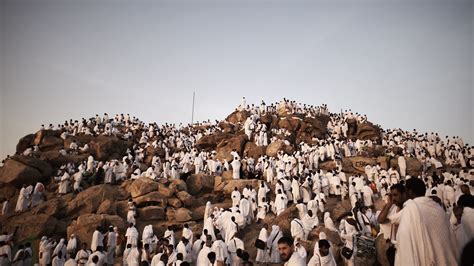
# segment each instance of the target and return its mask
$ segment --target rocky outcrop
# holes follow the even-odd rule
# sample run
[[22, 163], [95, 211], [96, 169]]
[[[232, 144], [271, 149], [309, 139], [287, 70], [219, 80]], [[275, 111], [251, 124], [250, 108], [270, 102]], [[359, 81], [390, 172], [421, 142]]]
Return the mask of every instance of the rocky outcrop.
[[218, 144], [216, 149], [217, 153], [216, 158], [220, 160], [226, 160], [229, 162], [233, 160], [233, 158], [230, 152], [235, 151], [241, 156], [243, 155], [243, 151], [246, 143], [248, 139], [246, 135], [240, 135], [233, 137], [222, 141]]
[[190, 176], [189, 176], [186, 181], [186, 185], [188, 189], [189, 194], [195, 196], [199, 194], [208, 193], [213, 191], [214, 187], [214, 176], [212, 176], [204, 174], [194, 174]]
[[23, 184], [30, 185], [34, 185], [38, 182], [43, 182], [47, 181], [51, 174], [52, 170], [50, 166], [45, 162], [40, 160], [33, 157], [15, 156], [5, 162], [5, 164], [0, 170], [0, 182], [9, 184], [13, 185], [18, 188], [21, 188]]
[[288, 154], [292, 154], [294, 150], [293, 146], [287, 145], [283, 142], [285, 141], [279, 140], [276, 141], [269, 144], [266, 150], [266, 155], [272, 157], [276, 157], [279, 151], [282, 151]]

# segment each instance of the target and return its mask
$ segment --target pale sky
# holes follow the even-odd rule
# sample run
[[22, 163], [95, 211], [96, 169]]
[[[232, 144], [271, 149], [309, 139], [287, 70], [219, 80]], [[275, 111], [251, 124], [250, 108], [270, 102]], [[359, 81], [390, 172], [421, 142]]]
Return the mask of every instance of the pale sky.
[[195, 120], [222, 119], [232, 112], [245, 95], [248, 103], [273, 102], [285, 97], [303, 103], [316, 105], [327, 103], [331, 111], [350, 109], [368, 115], [369, 120], [380, 124], [385, 128], [400, 128], [462, 136], [470, 145], [474, 143], [473, 110], [474, 1], [436, 0], [283, 1], [218, 0], [208, 1], [88, 1], [0, 0], [0, 104], [0, 158], [14, 153], [17, 142], [23, 135], [36, 132], [42, 124], [57, 124], [69, 119], [79, 119], [105, 113], [131, 113], [146, 122], [190, 122], [192, 91], [196, 92]]

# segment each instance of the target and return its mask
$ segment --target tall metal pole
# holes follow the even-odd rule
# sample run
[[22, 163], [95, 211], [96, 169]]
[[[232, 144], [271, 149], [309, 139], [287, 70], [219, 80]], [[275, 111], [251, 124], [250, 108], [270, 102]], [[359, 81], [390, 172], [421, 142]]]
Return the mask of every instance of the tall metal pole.
[[195, 93], [193, 90], [193, 96], [192, 111], [192, 115], [191, 126], [193, 124], [194, 114], [194, 107], [195, 97]]

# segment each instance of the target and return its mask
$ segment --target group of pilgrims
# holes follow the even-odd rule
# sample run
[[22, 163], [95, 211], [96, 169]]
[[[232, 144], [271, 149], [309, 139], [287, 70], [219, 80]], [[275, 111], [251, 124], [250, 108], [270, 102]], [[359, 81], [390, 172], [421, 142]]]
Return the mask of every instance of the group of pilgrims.
[[[199, 150], [195, 144], [201, 137], [221, 131], [218, 121], [207, 121], [186, 126], [170, 124], [159, 126], [155, 123], [146, 124], [136, 118], [121, 114], [110, 117], [106, 114], [79, 121], [67, 121], [56, 128], [51, 124], [47, 129], [61, 129], [61, 138], [82, 135], [114, 135], [134, 143], [121, 160], [97, 161], [91, 154], [86, 161], [77, 164], [69, 163], [61, 166], [53, 178], [58, 196], [79, 192], [88, 187], [103, 183], [115, 185], [129, 179], [148, 178], [158, 182], [165, 182], [191, 174], [205, 173], [216, 176], [231, 170], [233, 179], [258, 178], [258, 187], [246, 186], [242, 189], [235, 187], [230, 196], [232, 207], [226, 209], [218, 208], [207, 202], [203, 219], [203, 231], [193, 232], [187, 223], [179, 231], [171, 226], [161, 235], [156, 235], [152, 224], [145, 226], [140, 235], [137, 226], [136, 204], [130, 199], [128, 203], [127, 222], [129, 226], [124, 233], [112, 224], [109, 228], [98, 227], [91, 236], [90, 247], [71, 234], [68, 240], [44, 236], [36, 248], [29, 243], [15, 246], [15, 232], [4, 232], [0, 237], [0, 265], [115, 265], [198, 265], [254, 265], [325, 266], [341, 264], [356, 265], [357, 241], [363, 238], [380, 239], [376, 261], [382, 265], [455, 265], [464, 263], [469, 250], [473, 251], [474, 225], [473, 197], [474, 171], [474, 148], [464, 144], [460, 137], [440, 138], [437, 134], [395, 129], [382, 131], [381, 141], [348, 138], [348, 119], [354, 119], [359, 123], [367, 122], [367, 117], [348, 110], [338, 113], [330, 113], [326, 105], [312, 106], [285, 99], [273, 104], [247, 105], [244, 97], [236, 111], [249, 111], [250, 115], [241, 126], [250, 141], [259, 146], [266, 146], [280, 138], [290, 145], [282, 136], [292, 134], [284, 129], [270, 128], [260, 121], [260, 116], [267, 113], [276, 114], [284, 109], [287, 113], [315, 117], [321, 114], [330, 116], [326, 139], [314, 139], [312, 144], [302, 142], [295, 144], [295, 152], [289, 154], [281, 151], [274, 157], [263, 155], [256, 159], [235, 151], [231, 151], [232, 161], [219, 160], [215, 151]], [[363, 174], [344, 173], [341, 158], [357, 156], [365, 150], [381, 144], [391, 158], [396, 158], [398, 166], [385, 169], [379, 164], [366, 165]], [[44, 194], [46, 185], [38, 183], [34, 186], [22, 186], [13, 212], [21, 213], [47, 200]], [[277, 217], [294, 205], [299, 214], [289, 222], [291, 235], [286, 235], [278, 225], [266, 217]], [[352, 209], [338, 217], [332, 217], [326, 205], [330, 202], [349, 201]], [[407, 161], [409, 157], [417, 158], [424, 165], [421, 176], [408, 176]], [[62, 154], [83, 154], [89, 151], [88, 144], [72, 141], [69, 147], [61, 150]], [[243, 236], [247, 227], [256, 227], [261, 230], [252, 243], [244, 243]], [[164, 150], [164, 157], [156, 155], [148, 162], [144, 162], [150, 147]], [[326, 161], [335, 161], [335, 170], [321, 170], [319, 164]], [[34, 145], [23, 152], [24, 156], [36, 156], [40, 148]], [[3, 198], [2, 215], [10, 214], [9, 199]], [[338, 247], [328, 236], [329, 232], [338, 236], [344, 245]], [[257, 250], [255, 257], [250, 257], [248, 244]], [[312, 249], [307, 251], [304, 245], [310, 239]], [[383, 202], [383, 207], [376, 208], [375, 202]], [[317, 230], [316, 238], [312, 233], [322, 226], [326, 230]]]

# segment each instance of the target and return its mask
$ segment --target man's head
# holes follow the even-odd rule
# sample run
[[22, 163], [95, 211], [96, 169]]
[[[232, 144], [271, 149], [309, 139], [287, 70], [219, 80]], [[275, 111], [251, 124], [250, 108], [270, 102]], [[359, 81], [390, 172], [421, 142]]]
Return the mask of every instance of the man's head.
[[280, 238], [278, 242], [278, 248], [281, 258], [284, 262], [287, 262], [290, 258], [292, 255], [294, 251], [293, 239], [291, 237], [287, 237], [285, 236], [281, 238]]
[[398, 183], [393, 185], [390, 187], [390, 195], [393, 203], [397, 206], [401, 208], [406, 200], [406, 193], [405, 188], [402, 184]]
[[328, 255], [329, 253], [330, 247], [330, 243], [325, 239], [320, 239], [318, 242], [320, 255], [324, 257]]
[[426, 192], [426, 187], [424, 183], [421, 179], [417, 178], [411, 178], [407, 180], [406, 180], [405, 184], [407, 197], [409, 199], [413, 199], [417, 197], [420, 197], [425, 196]]

